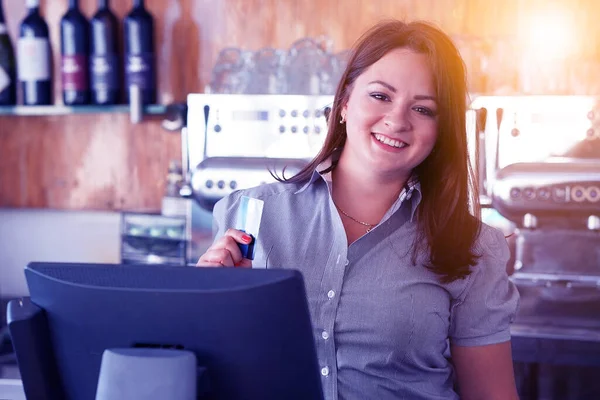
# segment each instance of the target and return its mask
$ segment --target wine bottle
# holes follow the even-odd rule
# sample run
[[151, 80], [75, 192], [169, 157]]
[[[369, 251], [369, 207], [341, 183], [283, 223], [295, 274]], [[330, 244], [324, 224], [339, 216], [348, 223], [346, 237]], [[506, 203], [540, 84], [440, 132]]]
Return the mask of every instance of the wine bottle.
[[119, 100], [119, 69], [117, 19], [110, 9], [109, 0], [98, 0], [98, 10], [91, 20], [90, 62], [92, 103], [100, 105], [118, 104]]
[[77, 105], [88, 104], [90, 99], [88, 69], [89, 63], [88, 59], [89, 55], [89, 34], [88, 21], [79, 9], [78, 0], [69, 0], [69, 8], [60, 21], [61, 39], [61, 69], [63, 101], [65, 105]]
[[142, 104], [151, 104], [156, 102], [156, 86], [154, 40], [153, 36], [154, 28], [154, 21], [152, 16], [146, 9], [144, 5], [144, 0], [134, 0], [134, 6], [131, 11], [126, 17], [124, 21], [125, 65], [125, 92], [127, 101], [129, 101], [129, 90], [132, 85], [137, 85], [140, 89]]
[[14, 52], [12, 44], [5, 23], [2, 2], [2, 0], [0, 0], [0, 105], [16, 105], [16, 76]]
[[20, 25], [20, 35], [17, 45], [17, 67], [18, 79], [21, 85], [23, 104], [28, 105], [48, 105], [52, 103], [51, 55], [51, 51], [47, 24], [41, 16], [39, 12], [39, 0], [26, 0], [26, 5], [28, 13]]

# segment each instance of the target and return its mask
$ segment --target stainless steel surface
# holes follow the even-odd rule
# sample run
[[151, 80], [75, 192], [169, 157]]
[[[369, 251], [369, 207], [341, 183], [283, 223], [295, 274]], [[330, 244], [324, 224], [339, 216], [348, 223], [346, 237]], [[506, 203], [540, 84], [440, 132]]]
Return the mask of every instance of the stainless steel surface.
[[217, 201], [237, 189], [257, 186], [261, 184], [274, 181], [274, 176], [283, 177], [289, 177], [301, 170], [306, 164], [306, 160], [282, 158], [284, 159], [277, 159], [240, 157], [214, 157], [203, 160], [192, 172], [191, 187], [195, 200], [206, 209], [210, 210]]
[[[471, 106], [479, 113], [485, 108], [484, 161], [479, 163], [479, 173], [485, 178], [482, 193], [489, 196], [492, 206], [500, 215], [514, 224], [512, 243], [513, 262], [511, 279], [518, 286], [521, 296], [521, 304], [513, 329], [514, 335], [551, 339], [600, 341], [600, 226], [600, 101], [600, 97], [582, 96], [521, 96], [517, 97], [478, 97]], [[471, 136], [480, 133], [471, 127]]]
[[567, 340], [588, 341], [600, 342], [600, 331], [595, 331], [587, 329], [575, 328], [567, 328], [559, 327], [524, 324], [513, 324], [511, 327], [511, 335], [516, 336], [549, 339]]
[[533, 214], [527, 213], [526, 213], [523, 218], [523, 224], [524, 228], [531, 229], [535, 229], [537, 226], [537, 219]]

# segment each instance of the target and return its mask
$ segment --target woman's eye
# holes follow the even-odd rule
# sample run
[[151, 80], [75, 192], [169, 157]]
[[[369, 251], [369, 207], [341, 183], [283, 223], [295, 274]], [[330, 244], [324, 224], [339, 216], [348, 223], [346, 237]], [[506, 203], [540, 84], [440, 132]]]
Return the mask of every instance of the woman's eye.
[[414, 110], [421, 114], [428, 116], [432, 116], [432, 117], [436, 115], [436, 113], [432, 110], [426, 107], [418, 106], [414, 108]]
[[380, 93], [372, 93], [371, 96], [372, 97], [378, 100], [383, 101], [389, 101], [389, 97], [387, 95]]

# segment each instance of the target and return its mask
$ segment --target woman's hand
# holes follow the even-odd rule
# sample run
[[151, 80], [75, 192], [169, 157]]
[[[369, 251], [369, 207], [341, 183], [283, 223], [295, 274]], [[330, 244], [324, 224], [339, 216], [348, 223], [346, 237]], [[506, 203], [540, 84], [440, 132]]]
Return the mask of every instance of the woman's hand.
[[237, 243], [244, 244], [250, 244], [252, 237], [239, 230], [234, 229], [230, 229], [225, 232], [225, 235], [213, 243], [213, 244], [200, 258], [196, 265], [200, 267], [252, 267], [252, 261], [243, 257]]

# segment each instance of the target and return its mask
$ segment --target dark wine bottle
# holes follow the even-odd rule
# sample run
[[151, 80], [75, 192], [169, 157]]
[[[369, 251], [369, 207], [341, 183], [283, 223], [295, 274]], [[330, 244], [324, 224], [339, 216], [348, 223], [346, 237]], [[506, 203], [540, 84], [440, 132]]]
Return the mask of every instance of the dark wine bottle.
[[118, 48], [118, 24], [117, 19], [111, 11], [109, 7], [109, 0], [99, 0], [97, 13], [92, 17], [91, 22], [90, 62], [92, 103], [102, 105], [118, 104], [119, 100], [119, 81], [120, 83]]
[[2, 0], [0, 0], [0, 105], [16, 105], [16, 76], [14, 50], [8, 33], [4, 18]]
[[69, 8], [60, 21], [61, 35], [61, 69], [63, 101], [65, 105], [78, 105], [89, 104], [90, 98], [88, 68], [89, 64], [89, 32], [88, 21], [79, 9], [78, 0], [69, 0]]
[[28, 105], [48, 105], [52, 103], [52, 84], [51, 51], [47, 24], [41, 16], [39, 12], [39, 0], [27, 0], [26, 3], [28, 13], [20, 25], [20, 36], [17, 45], [17, 67], [18, 77], [22, 92], [23, 104]]
[[151, 104], [156, 102], [156, 78], [155, 69], [154, 32], [154, 20], [152, 16], [146, 9], [144, 5], [144, 0], [134, 0], [134, 6], [131, 11], [125, 18], [124, 22], [125, 82], [125, 92], [127, 101], [129, 101], [129, 90], [132, 85], [137, 85], [140, 89], [141, 98], [143, 104]]

